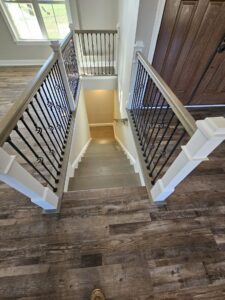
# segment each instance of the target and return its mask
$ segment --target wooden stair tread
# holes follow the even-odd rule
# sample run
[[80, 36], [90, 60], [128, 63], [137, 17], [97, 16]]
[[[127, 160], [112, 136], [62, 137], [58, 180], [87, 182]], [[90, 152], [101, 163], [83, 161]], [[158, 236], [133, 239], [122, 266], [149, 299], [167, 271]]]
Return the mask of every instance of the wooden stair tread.
[[139, 186], [140, 184], [139, 175], [135, 174], [119, 174], [115, 175], [94, 176], [92, 176], [76, 177], [76, 176], [70, 179], [69, 184], [69, 190], [82, 190], [87, 189], [104, 188], [113, 187], [128, 186], [132, 186], [134, 185]]

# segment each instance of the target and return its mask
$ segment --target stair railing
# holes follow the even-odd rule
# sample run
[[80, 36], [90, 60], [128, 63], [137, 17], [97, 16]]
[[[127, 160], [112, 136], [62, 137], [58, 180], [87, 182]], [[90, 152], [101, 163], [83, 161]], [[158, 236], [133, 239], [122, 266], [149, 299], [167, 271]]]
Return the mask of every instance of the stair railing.
[[79, 61], [79, 71], [80, 75], [89, 76], [112, 76], [117, 74], [117, 30], [75, 30], [75, 40], [77, 45], [77, 49]]
[[42, 67], [24, 92], [1, 121], [0, 126], [0, 180], [23, 193], [39, 206], [48, 211], [58, 211], [60, 207], [60, 200], [63, 192], [70, 149], [74, 121], [79, 90], [79, 76], [77, 68], [76, 55], [71, 32], [60, 45], [58, 42], [52, 45], [54, 52]]
[[137, 52], [137, 59], [136, 76], [135, 78], [131, 102], [128, 111], [128, 115], [135, 141], [145, 183], [149, 193], [150, 197], [154, 201], [164, 201], [175, 189], [178, 184], [204, 160], [206, 160], [208, 155], [225, 139], [225, 121], [224, 117], [208, 118], [196, 122], [188, 111], [157, 72], [144, 57], [141, 52]]

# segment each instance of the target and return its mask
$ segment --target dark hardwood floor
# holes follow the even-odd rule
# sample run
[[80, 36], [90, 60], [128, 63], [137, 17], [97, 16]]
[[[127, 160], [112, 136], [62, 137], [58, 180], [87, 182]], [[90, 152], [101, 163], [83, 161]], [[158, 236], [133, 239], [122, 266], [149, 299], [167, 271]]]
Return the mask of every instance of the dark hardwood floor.
[[108, 300], [225, 300], [225, 164], [224, 155], [225, 147], [223, 143], [211, 156], [209, 161], [205, 162], [188, 177], [165, 203], [153, 204], [149, 202], [145, 187], [118, 188], [72, 192], [64, 193], [61, 212], [57, 215], [43, 215], [40, 209], [19, 193], [2, 184], [0, 188], [0, 300], [12, 299], [33, 300], [65, 299], [88, 300], [92, 289], [98, 287], [103, 289]]
[[18, 98], [28, 83], [30, 81], [40, 68], [39, 66], [21, 66], [17, 67], [13, 66], [15, 67], [0, 67], [0, 92], [1, 90], [0, 97], [0, 118], [9, 110], [12, 105]]

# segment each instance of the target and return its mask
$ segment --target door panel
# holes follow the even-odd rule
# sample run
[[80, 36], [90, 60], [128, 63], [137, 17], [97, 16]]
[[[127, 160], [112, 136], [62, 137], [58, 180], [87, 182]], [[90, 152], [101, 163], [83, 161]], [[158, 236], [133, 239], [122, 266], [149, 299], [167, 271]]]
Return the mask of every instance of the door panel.
[[199, 104], [199, 103], [204, 104], [224, 104], [225, 102], [225, 52], [221, 52], [223, 53], [216, 53], [213, 60], [202, 79], [198, 88], [193, 98], [192, 103]]
[[[201, 79], [205, 73], [205, 69], [209, 63], [225, 32], [225, 0], [218, 1], [208, 0], [190, 1], [192, 0], [167, 0], [158, 39], [155, 53], [153, 61], [153, 65], [181, 100], [184, 103], [189, 102], [198, 86]], [[210, 84], [215, 85], [215, 83], [211, 83], [215, 78], [207, 74], [208, 82], [205, 77], [205, 85], [201, 85], [201, 90], [198, 89], [198, 96], [204, 94], [204, 86], [208, 86], [210, 78]], [[210, 98], [206, 101], [204, 96], [204, 102], [215, 101], [225, 102], [224, 93], [220, 91], [218, 95]], [[221, 83], [221, 66], [216, 77], [216, 81]], [[203, 100], [198, 97], [197, 103], [201, 103]], [[206, 93], [209, 94], [209, 89]]]

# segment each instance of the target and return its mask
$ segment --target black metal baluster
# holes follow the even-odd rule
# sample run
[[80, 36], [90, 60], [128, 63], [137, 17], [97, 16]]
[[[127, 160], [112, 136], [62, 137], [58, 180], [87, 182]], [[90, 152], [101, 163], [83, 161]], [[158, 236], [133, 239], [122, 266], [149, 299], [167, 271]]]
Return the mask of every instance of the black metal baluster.
[[65, 119], [66, 124], [69, 120], [70, 116], [68, 108], [64, 100], [64, 91], [62, 91], [62, 87], [60, 81], [58, 77], [58, 73], [57, 75], [55, 68], [52, 69], [52, 74], [54, 78], [55, 84], [56, 82], [55, 87], [57, 91], [58, 91], [60, 104], [62, 109], [61, 109], [63, 113], [63, 116]]
[[131, 106], [131, 112], [133, 120], [134, 120], [134, 111], [137, 97], [136, 97], [138, 85], [139, 85], [139, 78], [141, 70], [141, 65], [139, 61], [138, 62], [136, 74], [136, 76], [133, 92], [133, 94]]
[[147, 162], [151, 154], [152, 150], [153, 150], [159, 133], [161, 128], [161, 126], [158, 122], [159, 117], [161, 114], [162, 108], [164, 104], [164, 102], [162, 102], [162, 104], [160, 108], [157, 110], [159, 110], [157, 119], [154, 125], [154, 129], [153, 127], [150, 139], [153, 137], [153, 134], [156, 129], [156, 132], [151, 145], [149, 148], [148, 154], [146, 154], [146, 162]]
[[143, 81], [144, 78], [146, 74], [145, 70], [141, 64], [141, 73], [138, 89], [137, 93], [137, 97], [135, 113], [134, 117], [135, 121], [135, 126], [137, 131], [137, 129], [138, 123], [137, 123], [139, 111], [139, 109], [141, 102], [141, 95], [143, 91], [144, 86]]
[[[165, 153], [167, 148], [169, 145], [176, 131], [176, 130], [180, 123], [181, 122], [177, 121], [176, 125], [173, 130], [171, 134], [168, 138], [166, 143], [163, 148], [163, 149], [160, 154], [157, 160], [152, 169], [151, 169], [149, 174], [151, 175], [149, 176], [153, 176], [153, 173], [159, 162]], [[171, 127], [167, 127], [167, 132], [168, 130]]]
[[139, 128], [139, 138], [138, 138], [141, 143], [143, 128], [145, 125], [146, 118], [148, 114], [148, 103], [146, 107], [146, 100], [148, 101], [149, 96], [151, 87], [151, 83], [152, 83], [150, 76], [148, 74], [147, 81], [147, 82], [145, 91], [143, 101], [143, 106], [144, 114], [143, 112], [141, 119], [140, 117]]
[[[60, 173], [57, 169], [44, 149], [38, 140], [35, 135], [29, 127], [25, 120], [24, 119], [23, 115], [20, 120], [23, 124], [35, 142], [41, 150], [42, 152], [45, 156], [53, 168], [56, 172], [57, 175], [61, 174]], [[18, 126], [15, 130], [17, 133], [23, 140], [32, 152], [35, 154], [35, 152], [31, 145], [27, 142], [27, 140], [21, 133], [18, 129]], [[57, 183], [58, 179], [55, 176], [46, 165], [43, 160], [43, 165], [45, 168], [49, 173], [56, 181]], [[40, 131], [43, 129], [39, 128]], [[38, 157], [37, 158], [38, 160]]]
[[[142, 149], [144, 151], [145, 146], [147, 142], [147, 139], [149, 131], [151, 128], [150, 120], [152, 119], [152, 114], [154, 110], [154, 105], [156, 98], [157, 93], [156, 91], [158, 90], [154, 82], [152, 82], [152, 84], [150, 88], [150, 95], [151, 103], [150, 110], [148, 107], [148, 113], [146, 117], [145, 126], [141, 139]], [[146, 135], [147, 132], [147, 137]]]
[[[139, 137], [139, 141], [143, 140], [142, 139], [143, 131], [143, 127], [145, 126], [145, 122], [148, 114], [148, 101], [151, 89], [152, 81], [149, 75], [148, 75], [146, 91], [144, 97], [144, 103], [143, 101], [144, 108], [144, 112], [143, 117], [140, 123], [139, 128], [139, 133], [140, 131]], [[146, 103], [147, 100], [147, 105]]]
[[57, 190], [58, 189], [54, 186], [52, 184], [36, 167], [35, 166], [24, 154], [16, 145], [12, 142], [11, 137], [8, 137], [7, 141], [16, 152], [31, 166], [44, 180], [53, 190], [55, 193]]
[[[44, 142], [49, 151], [52, 155], [56, 162], [59, 168], [61, 167], [61, 164], [56, 157], [54, 153], [53, 149], [50, 148], [48, 141], [46, 141], [46, 139], [43, 133], [43, 128], [46, 132], [46, 129], [42, 121], [40, 122], [42, 126], [43, 126], [42, 128], [39, 126], [37, 124], [30, 112], [29, 107], [25, 110], [33, 124], [37, 133], [38, 133]], [[46, 155], [46, 156], [48, 160], [52, 166], [55, 170], [58, 176], [60, 174], [54, 163], [51, 160], [47, 154]], [[36, 117], [38, 117], [37, 111], [33, 109], [35, 113]], [[32, 109], [34, 106], [32, 102], [31, 101], [30, 105], [31, 103]], [[38, 120], [40, 121], [40, 119]]]
[[146, 81], [148, 77], [148, 73], [144, 70], [144, 74], [142, 84], [142, 90], [140, 96], [139, 109], [137, 115], [137, 129], [139, 129], [140, 123], [140, 118], [142, 117], [143, 113], [143, 104], [144, 96], [146, 89]]
[[[63, 150], [63, 143], [59, 134], [57, 130], [57, 126], [55, 124], [49, 111], [49, 109], [50, 109], [52, 113], [52, 107], [48, 107], [45, 102], [43, 98], [43, 96], [40, 90], [39, 88], [38, 94], [44, 106], [44, 110], [39, 100], [38, 101], [37, 93], [34, 97], [35, 100], [42, 113], [45, 117], [46, 122], [48, 126], [48, 128], [52, 134], [58, 146], [61, 153], [64, 154]], [[52, 123], [51, 125], [45, 112], [47, 112], [48, 115]], [[61, 154], [59, 152], [57, 146], [57, 152], [59, 156], [60, 158], [61, 156]], [[55, 134], [54, 129], [55, 129], [58, 137], [58, 139]]]
[[[45, 80], [40, 87], [42, 88], [39, 93], [40, 94], [42, 99], [42, 103], [44, 104], [45, 108], [49, 115], [53, 124], [54, 124], [54, 128], [55, 128], [60, 141], [62, 145], [63, 148], [64, 146], [64, 136], [62, 132], [58, 126], [57, 115], [57, 113], [55, 113], [56, 109], [55, 110], [54, 104], [51, 100], [46, 92], [46, 89], [44, 88], [47, 88], [46, 84]], [[52, 115], [49, 112], [48, 107], [50, 108]], [[47, 104], [46, 104], [44, 99], [48, 100], [47, 101]], [[42, 93], [42, 92], [44, 93], [44, 98]]]
[[70, 111], [70, 106], [68, 101], [66, 92], [63, 82], [60, 70], [57, 62], [56, 66], [55, 71], [57, 75], [58, 80], [61, 88], [61, 93], [63, 97], [64, 100], [64, 104], [67, 111], [68, 118], [70, 118], [71, 110]]
[[[172, 149], [169, 155], [162, 166], [161, 167], [159, 171], [157, 173], [152, 180], [153, 185], [154, 184], [162, 171], [167, 164], [169, 160], [175, 151], [182, 140], [186, 134], [186, 133], [185, 129], [182, 134], [179, 139], [178, 139], [176, 143]], [[152, 175], [152, 172], [151, 173]]]
[[67, 125], [68, 119], [66, 118], [65, 117], [64, 105], [61, 99], [62, 98], [59, 91], [60, 88], [58, 88], [58, 82], [54, 80], [57, 78], [54, 78], [52, 70], [51, 71], [49, 74], [49, 77], [51, 81], [51, 85], [54, 90], [56, 97], [53, 99], [55, 99], [56, 107], [58, 108], [59, 114], [63, 123], [65, 126], [66, 129], [67, 127]]
[[63, 122], [58, 109], [56, 100], [55, 99], [55, 93], [52, 91], [54, 90], [51, 85], [51, 81], [49, 79], [49, 76], [48, 76], [45, 78], [49, 80], [47, 80], [44, 81], [46, 88], [48, 92], [48, 94], [52, 101], [50, 102], [54, 103], [53, 107], [54, 107], [58, 120], [58, 125], [57, 123], [58, 128], [62, 130], [63, 134], [62, 133], [62, 137], [64, 137], [66, 130], [66, 126]]
[[[154, 110], [159, 112], [158, 113], [156, 116], [156, 119], [152, 128], [152, 131], [150, 136], [149, 139], [151, 141], [156, 128], [158, 123], [158, 120], [160, 116], [161, 111], [165, 101], [165, 99], [164, 99], [161, 104], [159, 108], [158, 107]], [[150, 148], [149, 149], [148, 154], [146, 150], [146, 157], [147, 157], [146, 159], [147, 161], [150, 154], [153, 144], [154, 145], [156, 137], [158, 136], [156, 134], [154, 139], [153, 137], [153, 139], [152, 144]], [[162, 95], [161, 94], [159, 99], [161, 99]]]
[[60, 113], [60, 108], [57, 101], [57, 95], [54, 89], [54, 85], [52, 84], [51, 79], [49, 75], [47, 75], [45, 82], [48, 93], [52, 100], [52, 103], [54, 103], [54, 107], [58, 118], [59, 125], [64, 133], [65, 133], [66, 129], [66, 124], [62, 117]]
[[[154, 117], [158, 107], [158, 105], [162, 95], [161, 94], [158, 90], [158, 92], [159, 96], [157, 101], [156, 104], [156, 105], [153, 111], [151, 120], [149, 124], [150, 125], [150, 129], [152, 129], [152, 131], [150, 135], [150, 138], [148, 138], [148, 142], [145, 148], [144, 152], [144, 156], [146, 156], [146, 153], [151, 142], [152, 133], [153, 131], [152, 126], [153, 124], [153, 128], [155, 126], [154, 121]], [[157, 96], [157, 91], [156, 94]]]
[[[61, 167], [61, 164], [57, 158], [56, 159], [55, 153], [57, 153], [59, 157], [59, 160], [61, 157], [59, 153], [58, 154], [57, 148], [53, 142], [53, 141], [42, 119], [36, 109], [34, 105], [33, 101], [31, 101], [30, 104], [38, 119], [45, 131], [50, 141], [54, 148], [54, 149], [51, 148], [49, 144], [45, 139], [42, 133], [41, 134], [43, 139], [51, 154], [52, 154], [56, 161], [59, 167]], [[33, 119], [31, 113], [30, 115], [29, 108], [27, 112], [34, 125], [36, 128], [38, 127], [36, 123]], [[47, 124], [48, 124], [46, 120], [46, 116], [42, 113], [43, 116]], [[35, 99], [36, 101], [38, 100], [36, 99]]]
[[[149, 169], [151, 165], [152, 164], [156, 154], [157, 154], [157, 150], [158, 152], [160, 145], [161, 147], [161, 143], [162, 143], [167, 132], [173, 119], [175, 115], [176, 114], [172, 113], [168, 123], [167, 124], [162, 135], [154, 152], [151, 158], [151, 159], [148, 164], [147, 168]], [[162, 122], [163, 122], [166, 116], [169, 109], [169, 105], [167, 105], [167, 109], [166, 107], [164, 115]]]

